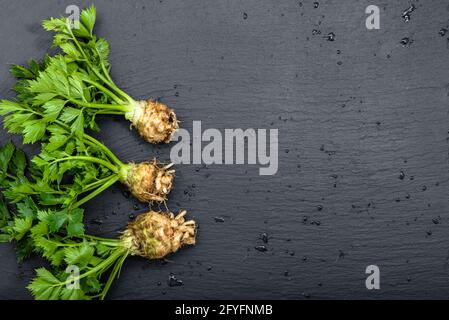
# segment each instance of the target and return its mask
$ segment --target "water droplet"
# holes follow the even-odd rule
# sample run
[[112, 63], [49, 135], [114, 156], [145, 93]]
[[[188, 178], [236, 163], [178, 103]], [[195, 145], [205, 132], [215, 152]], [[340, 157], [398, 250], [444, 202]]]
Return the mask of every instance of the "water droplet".
[[219, 223], [224, 222], [225, 222], [225, 219], [222, 217], [214, 217], [215, 222], [221, 222]]
[[316, 207], [318, 211], [322, 211], [323, 207], [322, 205], [319, 205]]
[[138, 204], [134, 204], [133, 207], [133, 209], [137, 211], [138, 209], [139, 211], [139, 207]]
[[314, 2], [313, 5], [315, 9], [319, 7], [319, 2]]
[[410, 14], [411, 16], [411, 14], [416, 8], [414, 4], [411, 4], [410, 7], [403, 11], [402, 16], [402, 17], [405, 22], [409, 22], [411, 17]]
[[441, 37], [445, 36], [448, 30], [448, 29], [445, 28], [441, 28], [439, 32], [439, 34]]
[[243, 14], [243, 18], [245, 21], [248, 17], [248, 16], [246, 12], [244, 12]]
[[411, 38], [405, 37], [401, 39], [400, 43], [404, 46], [408, 45], [412, 43], [412, 40], [410, 39]]
[[176, 278], [174, 274], [170, 274], [168, 280], [168, 282], [167, 282], [170, 287], [182, 286], [183, 284], [184, 283], [180, 280]]
[[131, 220], [134, 220], [135, 219], [135, 215], [133, 214], [129, 214], [128, 218]]
[[266, 246], [264, 245], [258, 245], [260, 246], [256, 246], [255, 249], [260, 252], [266, 252], [268, 250]]
[[401, 170], [398, 178], [401, 180], [404, 180], [405, 177], [405, 173], [402, 171]]
[[260, 238], [265, 244], [268, 243], [268, 234], [266, 233], [262, 233], [260, 236]]
[[312, 31], [312, 35], [322, 34], [321, 33], [321, 31], [317, 29], [313, 29]]
[[426, 191], [427, 190], [427, 186], [425, 185], [422, 186], [422, 191]]
[[331, 32], [327, 35], [326, 40], [329, 41], [335, 41], [335, 34], [332, 32]]

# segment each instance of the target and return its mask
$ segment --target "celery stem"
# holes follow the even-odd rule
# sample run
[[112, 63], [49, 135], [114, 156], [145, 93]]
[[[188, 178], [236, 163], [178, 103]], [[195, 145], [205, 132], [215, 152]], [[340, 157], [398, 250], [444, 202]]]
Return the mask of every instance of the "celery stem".
[[123, 167], [124, 165], [124, 163], [117, 158], [113, 152], [102, 143], [96, 139], [91, 136], [84, 134], [84, 137], [88, 139], [92, 143], [99, 147], [100, 148], [109, 156], [112, 161], [116, 163], [119, 167]]
[[63, 158], [57, 159], [51, 162], [51, 163], [55, 163], [65, 161], [74, 160], [89, 161], [87, 162], [97, 163], [106, 167], [115, 173], [119, 172], [118, 168], [111, 164], [101, 159], [93, 157], [85, 156], [71, 156]]
[[88, 271], [82, 274], [74, 279], [70, 279], [53, 285], [53, 287], [65, 285], [72, 282], [74, 280], [80, 280], [92, 274], [100, 273], [105, 270], [107, 270], [112, 263], [125, 253], [124, 249], [115, 249], [117, 250], [113, 253], [111, 255], [96, 266]]
[[123, 102], [122, 100], [111, 91], [97, 82], [92, 80], [84, 79], [84, 81], [96, 87], [102, 91], [115, 101], [118, 104], [122, 104]]
[[100, 187], [89, 194], [80, 200], [73, 204], [72, 208], [76, 208], [87, 202], [108, 188], [119, 180], [119, 176], [117, 175], [112, 175], [111, 178]]
[[110, 288], [114, 280], [118, 275], [120, 271], [122, 266], [128, 255], [128, 252], [127, 252], [116, 262], [114, 267], [110, 274], [106, 284], [105, 285], [100, 295], [100, 300], [104, 300], [106, 295]]
[[101, 179], [98, 180], [85, 186], [81, 192], [79, 193], [81, 194], [96, 188], [97, 186], [102, 184], [108, 181], [111, 177], [112, 176], [108, 176], [108, 177]]
[[65, 98], [71, 102], [80, 106], [88, 108], [101, 109], [109, 110], [120, 111], [123, 113], [129, 112], [128, 108], [129, 109], [126, 105], [122, 105], [116, 104], [118, 105], [110, 104], [105, 104], [93, 103], [85, 102], [71, 98], [67, 96], [63, 96]]
[[70, 27], [69, 26], [69, 31], [72, 38], [74, 42], [82, 54], [87, 64], [94, 73], [105, 83], [112, 89], [116, 91], [117, 93], [130, 102], [134, 101], [131, 97], [117, 87], [112, 80], [109, 80], [102, 75], [98, 70], [94, 68], [85, 53], [83, 49], [74, 35]]

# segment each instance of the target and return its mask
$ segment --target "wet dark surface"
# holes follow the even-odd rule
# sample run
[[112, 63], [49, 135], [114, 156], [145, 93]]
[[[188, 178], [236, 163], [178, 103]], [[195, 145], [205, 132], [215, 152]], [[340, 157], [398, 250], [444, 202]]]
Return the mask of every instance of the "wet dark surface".
[[[136, 98], [156, 97], [175, 108], [184, 128], [192, 130], [192, 120], [201, 120], [203, 128], [279, 128], [279, 170], [276, 176], [259, 176], [257, 165], [178, 165], [175, 186], [168, 203], [170, 210], [186, 209], [200, 226], [197, 246], [184, 249], [164, 261], [147, 261], [137, 258], [129, 258], [108, 297], [114, 299], [298, 298], [449, 298], [449, 188], [448, 157], [449, 55], [448, 38], [449, 9], [447, 1], [379, 1], [381, 30], [367, 30], [365, 24], [367, 1], [194, 1], [95, 1], [98, 9], [98, 34], [107, 38], [111, 45], [112, 75], [124, 90]], [[1, 1], [0, 20], [0, 92], [2, 97], [10, 97], [13, 80], [8, 73], [8, 64], [41, 57], [51, 46], [50, 35], [38, 26], [43, 17], [62, 15], [70, 1]], [[114, 237], [132, 217], [145, 210], [145, 206], [130, 197], [118, 185], [85, 206], [89, 233]], [[122, 159], [140, 161], [154, 156], [168, 162], [170, 146], [152, 146], [142, 141], [123, 118], [102, 118], [100, 138]], [[18, 267], [12, 245], [0, 245], [0, 298], [31, 298], [25, 288], [40, 260], [35, 258]], [[381, 274], [381, 290], [369, 292], [365, 287], [365, 267], [378, 264]], [[9, 138], [2, 130], [1, 143]]]

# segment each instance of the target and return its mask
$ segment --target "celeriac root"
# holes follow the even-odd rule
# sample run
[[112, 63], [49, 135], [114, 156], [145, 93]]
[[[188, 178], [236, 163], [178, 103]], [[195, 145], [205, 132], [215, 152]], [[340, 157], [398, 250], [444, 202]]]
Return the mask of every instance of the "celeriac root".
[[150, 259], [155, 259], [162, 258], [171, 253], [175, 252], [181, 247], [185, 245], [194, 245], [196, 234], [196, 223], [192, 220], [186, 221], [184, 217], [187, 211], [182, 211], [175, 216], [169, 212], [159, 212], [152, 211], [140, 215], [133, 221], [129, 223], [127, 228], [124, 232], [120, 239], [123, 246], [128, 250], [131, 255], [136, 255]]

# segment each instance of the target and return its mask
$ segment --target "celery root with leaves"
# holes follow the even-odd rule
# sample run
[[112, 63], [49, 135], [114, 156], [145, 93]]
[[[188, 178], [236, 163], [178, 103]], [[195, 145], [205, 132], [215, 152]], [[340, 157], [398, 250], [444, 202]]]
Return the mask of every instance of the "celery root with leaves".
[[[41, 73], [49, 70], [62, 71], [78, 67], [73, 63], [68, 64], [62, 56], [50, 57], [46, 56], [41, 63], [31, 60], [28, 66], [13, 65], [10, 70], [17, 79], [14, 89], [17, 96], [15, 100], [0, 100], [0, 115], [4, 116], [3, 125], [10, 133], [22, 135], [24, 144], [30, 143], [41, 142], [42, 146], [40, 154], [33, 158], [33, 162], [42, 168], [43, 174], [42, 180], [46, 182], [57, 181], [61, 190], [65, 190], [64, 186], [60, 184], [65, 174], [73, 176], [73, 183], [67, 192], [61, 192], [57, 194], [48, 193], [42, 201], [47, 202], [79, 206], [103, 191], [118, 181], [127, 185], [130, 191], [141, 202], [164, 201], [171, 189], [174, 172], [170, 167], [159, 164], [155, 161], [138, 163], [123, 163], [106, 146], [96, 139], [85, 133], [86, 121], [91, 128], [95, 129], [95, 113], [88, 118], [81, 110], [68, 105], [60, 99], [52, 99], [42, 104], [42, 95], [36, 95], [32, 92], [33, 84]], [[22, 184], [11, 190], [19, 198], [40, 189], [39, 183], [32, 184]], [[83, 93], [89, 96], [93, 93], [86, 89]], [[72, 203], [83, 193], [84, 198]]]
[[[43, 193], [41, 197], [41, 204], [61, 204], [74, 208], [78, 207], [93, 198], [119, 181], [126, 185], [133, 196], [143, 202], [162, 202], [166, 200], [167, 194], [171, 191], [174, 174], [171, 165], [163, 166], [154, 161], [137, 163], [123, 163], [102, 143], [84, 132], [78, 133], [63, 123], [44, 123], [45, 115], [40, 115], [32, 108], [23, 103], [10, 103], [0, 106], [0, 115], [9, 110], [4, 120], [7, 129], [16, 133], [15, 129], [22, 130], [25, 142], [27, 138], [42, 141], [41, 152], [32, 158], [32, 162], [41, 170], [42, 176], [37, 182], [29, 183], [19, 183], [11, 186], [7, 193], [16, 196], [17, 200], [41, 191], [41, 184], [54, 184], [59, 192], [55, 193]], [[27, 115], [31, 113], [38, 119], [28, 121], [39, 121], [45, 125], [41, 131], [32, 131], [33, 127], [27, 126], [27, 122], [21, 123], [14, 123], [16, 116]], [[66, 183], [66, 176], [70, 177], [70, 183]]]
[[[122, 115], [136, 127], [140, 135], [150, 143], [170, 142], [172, 135], [178, 127], [178, 123], [175, 112], [164, 104], [153, 100], [135, 100], [117, 86], [110, 75], [110, 65], [108, 61], [109, 51], [109, 43], [103, 38], [98, 38], [92, 33], [96, 19], [96, 10], [93, 5], [81, 12], [79, 24], [79, 28], [73, 28], [69, 19], [65, 17], [48, 19], [43, 22], [43, 26], [46, 30], [55, 32], [53, 44], [62, 50], [63, 55], [49, 58], [49, 67], [39, 73], [38, 77], [28, 83], [30, 90], [34, 95], [34, 104], [71, 106], [73, 120], [79, 122], [80, 126], [90, 124], [82, 120], [83, 117], [94, 120], [96, 114]], [[52, 59], [62, 59], [65, 63], [59, 61], [53, 62]]]
[[[74, 299], [86, 299], [97, 298], [104, 299], [115, 278], [119, 275], [122, 266], [127, 257], [136, 255], [149, 259], [159, 259], [177, 251], [182, 245], [195, 245], [196, 227], [194, 220], [186, 221], [184, 217], [186, 212], [182, 211], [177, 215], [167, 212], [157, 212], [151, 211], [137, 216], [135, 220], [129, 223], [119, 239], [109, 239], [86, 235], [81, 235], [77, 241], [48, 233], [48, 216], [44, 210], [38, 213], [39, 223], [31, 229], [32, 237], [38, 252], [48, 259], [55, 270], [52, 272], [44, 268], [40, 268], [36, 270], [37, 275], [28, 286], [34, 297], [39, 300]], [[67, 268], [75, 266], [79, 272], [71, 275]], [[108, 271], [106, 283], [102, 285], [101, 278]]]
[[[50, 261], [53, 271], [42, 268], [36, 270], [37, 274], [28, 287], [35, 298], [40, 300], [57, 299], [88, 299], [97, 298], [104, 299], [115, 278], [119, 275], [120, 270], [126, 258], [135, 255], [150, 259], [159, 259], [177, 251], [182, 246], [195, 244], [196, 230], [195, 221], [185, 221], [186, 212], [182, 211], [176, 216], [168, 212], [157, 212], [151, 211], [140, 215], [130, 223], [118, 239], [109, 239], [84, 234], [83, 213], [81, 208], [70, 209], [55, 205], [50, 208], [39, 203], [39, 192], [17, 200], [13, 193], [9, 192], [10, 188], [30, 181], [27, 174], [33, 179], [39, 179], [39, 170], [29, 166], [24, 153], [9, 142], [0, 148], [0, 186], [3, 191], [0, 201], [0, 242], [16, 241], [19, 260], [24, 259], [34, 251]], [[42, 193], [54, 190], [47, 186], [42, 185]], [[73, 274], [69, 271], [77, 269], [77, 273]]]

